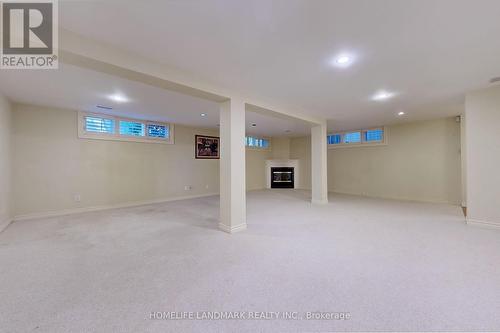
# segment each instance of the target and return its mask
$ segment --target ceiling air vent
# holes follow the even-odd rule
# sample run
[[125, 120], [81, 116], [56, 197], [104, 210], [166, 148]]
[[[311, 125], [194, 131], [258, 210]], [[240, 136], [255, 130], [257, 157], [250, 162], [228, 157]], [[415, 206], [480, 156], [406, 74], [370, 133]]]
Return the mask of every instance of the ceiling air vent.
[[108, 110], [112, 110], [114, 108], [107, 106], [102, 105], [98, 105], [95, 107], [102, 109]]

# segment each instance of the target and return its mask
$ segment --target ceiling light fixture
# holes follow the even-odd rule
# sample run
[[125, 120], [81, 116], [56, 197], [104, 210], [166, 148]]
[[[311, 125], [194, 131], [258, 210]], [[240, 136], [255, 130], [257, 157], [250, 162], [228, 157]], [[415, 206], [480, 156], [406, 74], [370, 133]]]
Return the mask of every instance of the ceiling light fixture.
[[337, 58], [336, 62], [341, 65], [346, 64], [350, 62], [350, 58], [347, 56], [342, 56], [338, 58]]
[[402, 116], [405, 115], [405, 112], [401, 111], [398, 113], [398, 116]]
[[129, 102], [129, 98], [128, 98], [124, 95], [120, 93], [114, 93], [116, 94], [108, 95], [108, 97], [109, 99], [115, 102], [120, 103], [124, 103]]
[[254, 123], [250, 125], [253, 127], [255, 127], [258, 126]]
[[207, 114], [205, 113], [201, 113], [200, 116], [202, 117], [206, 117]]
[[332, 64], [337, 67], [344, 68], [348, 67], [353, 64], [354, 60], [354, 58], [352, 55], [346, 54], [341, 54], [337, 56], [332, 60]]
[[387, 100], [393, 97], [396, 94], [389, 92], [385, 91], [381, 91], [377, 93], [372, 97], [373, 100], [378, 101], [382, 101]]

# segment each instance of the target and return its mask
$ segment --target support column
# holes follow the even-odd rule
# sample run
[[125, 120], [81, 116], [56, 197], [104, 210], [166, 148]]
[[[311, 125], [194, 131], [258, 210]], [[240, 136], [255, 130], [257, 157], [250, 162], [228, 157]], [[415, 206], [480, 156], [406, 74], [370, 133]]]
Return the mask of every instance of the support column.
[[328, 202], [327, 164], [327, 129], [326, 122], [320, 125], [317, 125], [311, 128], [311, 169], [312, 179], [311, 183], [312, 187], [312, 204], [327, 204]]
[[500, 94], [500, 86], [495, 85], [489, 88], [472, 92], [466, 95], [465, 109], [466, 119], [466, 173], [467, 223], [472, 225], [500, 229], [500, 207], [499, 203], [500, 193]]
[[246, 209], [245, 154], [245, 104], [242, 100], [236, 99], [231, 100], [221, 103], [220, 112], [220, 151], [221, 155], [220, 164], [220, 221], [219, 225], [220, 229], [228, 233], [232, 233], [246, 229]]

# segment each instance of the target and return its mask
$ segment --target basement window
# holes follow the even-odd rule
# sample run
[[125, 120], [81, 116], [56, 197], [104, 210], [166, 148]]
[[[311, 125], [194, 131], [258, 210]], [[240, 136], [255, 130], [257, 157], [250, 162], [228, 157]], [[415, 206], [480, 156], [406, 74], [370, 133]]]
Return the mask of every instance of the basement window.
[[246, 136], [246, 146], [250, 148], [261, 149], [269, 149], [270, 147], [270, 140], [266, 138], [261, 138], [249, 136]]
[[335, 133], [327, 135], [327, 143], [329, 148], [346, 147], [354, 147], [374, 145], [387, 145], [386, 131], [384, 127], [380, 128], [375, 128]]
[[168, 123], [158, 122], [154, 122], [136, 119], [131, 119], [105, 115], [93, 114], [83, 112], [79, 112], [79, 118], [78, 134], [79, 138], [88, 139], [94, 139], [151, 143], [158, 143], [173, 144], [174, 140], [173, 135], [173, 125]]
[[140, 122], [125, 121], [121, 120], [119, 130], [120, 128], [120, 135], [127, 136], [135, 136], [144, 137], [145, 135], [145, 124]]
[[168, 138], [169, 133], [168, 131], [169, 127], [165, 125], [155, 124], [147, 124], [147, 132], [149, 137], [156, 138], [161, 138], [163, 139]]
[[384, 138], [384, 130], [380, 128], [376, 129], [372, 129], [363, 131], [364, 139], [365, 142], [382, 142]]
[[327, 136], [327, 141], [329, 145], [334, 145], [343, 143], [342, 142], [342, 135], [340, 134], [332, 134]]
[[115, 128], [115, 123], [114, 119], [107, 118], [101, 117], [90, 116], [86, 116], [85, 119], [85, 129], [87, 132], [98, 133], [110, 134], [114, 134]]
[[361, 143], [361, 132], [359, 131], [355, 131], [357, 132], [350, 132], [344, 133], [343, 138], [343, 142], [344, 144]]

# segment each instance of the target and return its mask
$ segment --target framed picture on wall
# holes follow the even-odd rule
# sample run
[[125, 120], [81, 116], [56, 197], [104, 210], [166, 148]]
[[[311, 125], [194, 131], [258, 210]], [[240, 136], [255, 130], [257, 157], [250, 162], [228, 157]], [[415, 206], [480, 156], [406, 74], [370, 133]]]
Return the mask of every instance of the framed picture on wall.
[[220, 159], [220, 138], [211, 136], [195, 135], [195, 159]]

